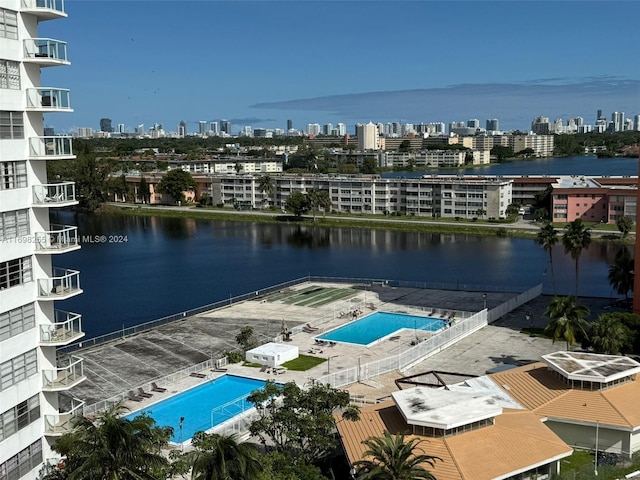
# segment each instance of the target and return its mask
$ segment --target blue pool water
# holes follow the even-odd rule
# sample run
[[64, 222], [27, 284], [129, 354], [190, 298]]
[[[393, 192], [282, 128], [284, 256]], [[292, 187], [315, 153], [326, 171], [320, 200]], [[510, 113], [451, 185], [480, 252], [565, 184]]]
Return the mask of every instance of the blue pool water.
[[376, 312], [323, 334], [317, 337], [323, 340], [356, 344], [363, 345], [367, 345], [386, 337], [399, 330], [404, 329], [417, 329], [425, 331], [437, 331], [443, 327], [444, 323], [441, 319], [404, 314], [384, 312]]
[[[156, 421], [157, 426], [171, 426], [174, 431], [171, 441], [176, 442], [188, 441], [197, 431], [205, 431], [237, 415], [251, 406], [245, 399], [253, 391], [264, 387], [265, 381], [230, 375], [226, 375], [166, 399], [150, 406], [144, 410], [135, 412], [124, 417], [130, 419], [145, 412]], [[180, 429], [180, 417], [184, 417], [182, 431]]]

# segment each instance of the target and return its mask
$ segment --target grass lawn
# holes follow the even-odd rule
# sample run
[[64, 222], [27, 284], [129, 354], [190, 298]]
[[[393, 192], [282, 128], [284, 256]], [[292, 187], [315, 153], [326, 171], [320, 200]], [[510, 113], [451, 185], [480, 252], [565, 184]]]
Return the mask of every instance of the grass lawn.
[[263, 365], [259, 363], [249, 362], [246, 361], [242, 363], [242, 366], [255, 368], [259, 368], [263, 366]]
[[300, 356], [296, 359], [286, 362], [282, 365], [290, 370], [295, 371], [305, 371], [310, 369], [327, 361], [326, 359], [313, 356], [303, 355], [298, 355]]
[[565, 472], [571, 470], [580, 470], [583, 466], [588, 465], [594, 465], [594, 456], [587, 451], [575, 450], [573, 454], [570, 456], [561, 460], [561, 472]]

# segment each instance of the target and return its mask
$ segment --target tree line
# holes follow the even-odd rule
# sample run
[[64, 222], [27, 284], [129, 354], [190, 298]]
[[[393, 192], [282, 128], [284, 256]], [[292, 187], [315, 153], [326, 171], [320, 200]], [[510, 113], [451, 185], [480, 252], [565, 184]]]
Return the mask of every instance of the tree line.
[[[540, 228], [535, 240], [548, 254], [551, 273], [554, 297], [544, 313], [550, 320], [544, 331], [555, 341], [561, 340], [566, 342], [567, 350], [573, 344], [580, 341], [583, 348], [591, 348], [597, 353], [613, 354], [624, 353], [640, 354], [640, 316], [631, 313], [613, 312], [600, 315], [595, 321], [589, 323], [586, 319], [591, 313], [589, 308], [579, 302], [579, 270], [581, 253], [591, 244], [591, 232], [580, 218], [565, 225], [561, 237], [551, 222], [547, 222]], [[622, 245], [608, 271], [608, 280], [615, 291], [625, 297], [624, 306], [630, 308], [629, 292], [633, 292], [634, 280], [634, 260], [626, 246]], [[553, 258], [553, 249], [558, 242], [562, 244], [564, 251], [572, 257], [575, 267], [575, 295], [557, 297]], [[633, 220], [628, 217], [621, 217], [617, 222], [618, 228], [625, 238], [633, 227]]]

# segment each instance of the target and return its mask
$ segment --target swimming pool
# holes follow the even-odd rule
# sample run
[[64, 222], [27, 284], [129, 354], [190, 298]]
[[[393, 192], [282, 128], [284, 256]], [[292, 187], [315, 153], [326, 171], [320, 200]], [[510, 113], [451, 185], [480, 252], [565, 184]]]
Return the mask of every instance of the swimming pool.
[[321, 340], [341, 342], [362, 345], [368, 345], [380, 340], [402, 329], [415, 329], [425, 331], [436, 331], [442, 328], [445, 324], [442, 319], [405, 314], [385, 312], [376, 312], [357, 320], [318, 336]]
[[[230, 375], [225, 375], [218, 378], [149, 406], [143, 410], [129, 414], [125, 418], [130, 419], [144, 412], [156, 421], [157, 426], [169, 426], [174, 429], [171, 441], [181, 443], [192, 438], [195, 432], [208, 430], [214, 426], [218, 425], [254, 406], [246, 401], [246, 397], [253, 391], [264, 387], [265, 381]], [[180, 429], [181, 418], [184, 420]]]

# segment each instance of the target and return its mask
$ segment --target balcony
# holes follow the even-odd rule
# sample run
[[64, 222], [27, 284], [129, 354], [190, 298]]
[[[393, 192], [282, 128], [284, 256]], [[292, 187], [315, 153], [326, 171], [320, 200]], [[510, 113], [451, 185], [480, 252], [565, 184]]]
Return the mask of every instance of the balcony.
[[75, 182], [61, 182], [61, 183], [38, 185], [33, 185], [33, 207], [63, 207], [75, 205], [78, 203], [75, 196]]
[[35, 63], [43, 67], [61, 65], [70, 65], [67, 56], [67, 43], [56, 40], [47, 38], [36, 38], [34, 39], [24, 39], [24, 62]]
[[80, 249], [80, 246], [78, 242], [77, 227], [73, 226], [52, 225], [51, 228], [54, 230], [35, 233], [35, 247], [36, 253], [53, 254], [64, 253]]
[[63, 346], [82, 338], [85, 334], [82, 330], [81, 322], [82, 316], [76, 313], [59, 310], [55, 310], [55, 323], [40, 325], [40, 344], [43, 346]]
[[30, 88], [26, 90], [27, 96], [27, 110], [47, 112], [54, 112], [58, 111], [65, 112], [74, 112], [70, 105], [70, 92], [68, 89], [48, 88]]
[[70, 411], [66, 412], [61, 412], [55, 415], [44, 415], [45, 427], [45, 436], [58, 437], [70, 432], [74, 425], [76, 419], [82, 416], [85, 402], [72, 397], [72, 407]]
[[62, 362], [68, 364], [53, 370], [42, 370], [43, 382], [43, 386], [42, 390], [48, 392], [69, 390], [86, 379], [83, 373], [83, 359], [75, 356], [71, 356]]
[[75, 159], [72, 147], [72, 137], [53, 136], [51, 137], [29, 137], [29, 158], [32, 160], [52, 160]]
[[21, 0], [21, 10], [27, 13], [31, 13], [39, 17], [40, 19], [45, 20], [68, 17], [64, 9], [64, 0]]
[[65, 300], [82, 293], [80, 286], [79, 273], [78, 271], [53, 267], [52, 277], [37, 280], [38, 284], [38, 300], [45, 301]]

